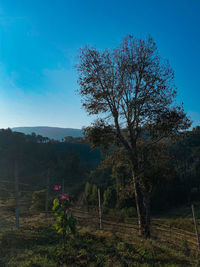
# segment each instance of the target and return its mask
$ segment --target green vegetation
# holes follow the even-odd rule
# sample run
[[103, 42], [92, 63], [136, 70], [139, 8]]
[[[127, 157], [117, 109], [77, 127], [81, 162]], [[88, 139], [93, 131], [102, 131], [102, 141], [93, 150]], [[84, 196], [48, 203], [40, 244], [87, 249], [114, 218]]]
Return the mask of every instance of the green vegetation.
[[[151, 240], [145, 240], [138, 237], [136, 232], [132, 233], [128, 228], [122, 229], [105, 227], [105, 231], [97, 231], [99, 225], [88, 218], [83, 225], [81, 219], [77, 219], [80, 224], [85, 226], [79, 226], [76, 237], [66, 235], [65, 250], [64, 250], [61, 236], [55, 228], [56, 222], [51, 218], [45, 222], [45, 217], [40, 212], [44, 211], [45, 206], [47, 169], [50, 169], [49, 202], [49, 207], [51, 207], [56, 196], [53, 188], [56, 183], [62, 185], [63, 177], [68, 192], [72, 197], [74, 204], [85, 189], [85, 201], [79, 203], [88, 205], [90, 212], [94, 212], [90, 207], [97, 206], [98, 201], [97, 194], [97, 188], [101, 188], [101, 197], [104, 211], [103, 218], [110, 217], [114, 223], [129, 223], [134, 226], [137, 222], [135, 201], [132, 193], [133, 189], [129, 177], [129, 172], [122, 155], [116, 154], [116, 160], [113, 154], [106, 155], [102, 161], [98, 150], [90, 152], [89, 144], [83, 144], [73, 139], [69, 143], [57, 142], [41, 143], [36, 136], [28, 136], [5, 130], [0, 132], [1, 176], [1, 187], [0, 196], [1, 200], [0, 237], [0, 266], [56, 266], [65, 263], [69, 266], [198, 266], [198, 258], [195, 251], [196, 247], [196, 238], [192, 236], [195, 250], [191, 248], [187, 234], [168, 245], [169, 240], [163, 232], [157, 232], [156, 223], [164, 226], [167, 232], [174, 228], [185, 230], [194, 233], [194, 226], [191, 211], [190, 201], [195, 201], [196, 214], [199, 219], [199, 182], [198, 178], [199, 170], [198, 162], [200, 142], [200, 133], [197, 128], [192, 131], [188, 132], [186, 137], [175, 142], [168, 141], [169, 148], [173, 151], [174, 158], [169, 162], [174, 170], [169, 179], [164, 180], [152, 194], [153, 228]], [[20, 147], [19, 175], [20, 191], [20, 230], [13, 229], [13, 220], [3, 219], [4, 211], [9, 216], [14, 215], [15, 205], [14, 176], [14, 164], [16, 150]], [[178, 150], [183, 146], [189, 150], [185, 169], [181, 167], [183, 163], [182, 155]], [[97, 214], [91, 216], [98, 218]]]
[[[73, 216], [70, 209], [70, 205], [69, 196], [68, 198], [67, 194], [62, 194], [61, 196], [54, 199], [53, 204], [52, 210], [54, 211], [54, 215], [55, 215], [57, 219], [56, 224], [56, 228], [57, 232], [62, 234], [62, 239], [64, 247], [65, 249], [66, 239], [70, 238], [71, 233], [72, 234], [75, 235], [76, 233], [76, 225], [77, 221], [76, 220]], [[60, 190], [60, 186], [55, 186], [56, 190]]]
[[46, 190], [41, 190], [37, 191], [34, 191], [32, 195], [32, 203], [30, 207], [30, 210], [33, 214], [34, 212], [38, 213], [36, 212], [41, 212], [45, 210], [45, 200]]
[[178, 253], [176, 250], [160, 244], [154, 240], [146, 240], [135, 237], [130, 242], [130, 237], [121, 236], [117, 233], [113, 234], [103, 231], [95, 231], [88, 227], [79, 227], [76, 238], [71, 237], [66, 242], [66, 248], [63, 250], [60, 237], [52, 224], [37, 223], [37, 226], [32, 224], [25, 226], [18, 230], [12, 230], [6, 231], [1, 235], [0, 242], [0, 266], [17, 267], [29, 267], [61, 266], [65, 263], [68, 266], [154, 266], [198, 266], [198, 258], [193, 254], [185, 255], [186, 244], [183, 243], [182, 248]]
[[[152, 159], [154, 163], [160, 160], [155, 171], [151, 160], [147, 161], [146, 186], [151, 185], [147, 182], [150, 181], [155, 185], [151, 193], [152, 229], [152, 238], [148, 240], [137, 237], [137, 212], [131, 173], [125, 151], [112, 146], [102, 155], [98, 149], [91, 150], [90, 145], [79, 138], [67, 138], [62, 142], [43, 139], [39, 136], [12, 132], [12, 130], [0, 130], [0, 210], [1, 214], [0, 223], [0, 266], [61, 266], [65, 264], [69, 266], [199, 266], [193, 220], [191, 210], [191, 203], [195, 203], [195, 209], [198, 222], [200, 217], [200, 195], [199, 174], [200, 128], [197, 127], [191, 131], [185, 132], [176, 140], [168, 139], [164, 140], [166, 152], [159, 159], [154, 153], [158, 153], [158, 147], [155, 148]], [[56, 196], [53, 189], [56, 184], [65, 186], [64, 194], [69, 193], [74, 207], [87, 207], [89, 211], [88, 216], [83, 213], [78, 215], [73, 213], [79, 224], [77, 233], [73, 236], [66, 234], [64, 240], [57, 231], [66, 232], [62, 214], [57, 213], [59, 222], [56, 229], [56, 224], [52, 216], [46, 222], [43, 215], [47, 196], [49, 211]], [[16, 203], [15, 195], [16, 161], [18, 166], [17, 173], [19, 184], [20, 230], [13, 229]], [[97, 213], [98, 199], [98, 189], [100, 187], [103, 212], [103, 231], [97, 231], [99, 225]], [[66, 223], [72, 222], [67, 217], [72, 213], [66, 213]], [[142, 151], [141, 155], [146, 155]]]
[[[53, 188], [54, 184], [62, 184], [63, 179], [68, 193], [73, 196], [74, 200], [78, 200], [83, 191], [87, 180], [91, 186], [86, 194], [89, 198], [86, 197], [88, 204], [92, 196], [92, 186], [95, 185], [101, 188], [102, 199], [105, 207], [116, 209], [136, 208], [133, 192], [132, 178], [126, 160], [122, 151], [115, 153], [111, 151], [102, 157], [99, 150], [91, 150], [89, 144], [80, 142], [80, 140], [73, 139], [69, 142], [59, 142], [55, 143], [51, 141], [44, 143], [34, 135], [25, 135], [21, 133], [16, 133], [9, 130], [0, 130], [0, 182], [1, 186], [0, 195], [0, 200], [7, 201], [11, 210], [15, 200], [8, 200], [15, 197], [14, 192], [14, 168], [15, 158], [18, 158], [19, 171], [18, 176], [20, 185], [19, 190], [21, 191], [20, 198], [27, 202], [32, 201], [32, 209], [44, 209], [44, 202], [45, 192], [42, 197], [43, 190], [46, 190], [47, 180], [47, 174], [49, 171], [50, 185], [50, 199], [54, 199]], [[154, 216], [162, 211], [166, 212], [173, 207], [177, 207], [185, 204], [200, 200], [200, 191], [199, 180], [200, 132], [198, 126], [196, 128], [185, 133], [185, 137], [172, 142], [172, 140], [166, 140], [168, 149], [173, 157], [169, 160], [169, 172], [167, 177], [163, 177], [162, 170], [154, 177], [159, 183], [152, 192], [151, 199], [151, 210]], [[94, 191], [94, 198], [93, 202], [96, 203], [96, 194]]]
[[[89, 175], [90, 171], [96, 168], [101, 159], [101, 155], [98, 149], [91, 151], [89, 143], [82, 143], [82, 139], [76, 138], [69, 139], [68, 141], [62, 142], [51, 140], [42, 139], [34, 134], [30, 135], [26, 135], [22, 133], [13, 132], [9, 129], [5, 130], [0, 130], [0, 183], [1, 187], [0, 194], [0, 198], [6, 199], [13, 196], [12, 192], [14, 191], [14, 182], [15, 164], [17, 159], [18, 165], [18, 170], [19, 182], [26, 185], [20, 185], [20, 191], [38, 191], [46, 189], [47, 183], [47, 174], [49, 177], [49, 187], [52, 193], [53, 189], [52, 189], [55, 184], [62, 184], [63, 179], [68, 192], [69, 192], [76, 196], [82, 191]], [[26, 184], [30, 185], [28, 188]]]

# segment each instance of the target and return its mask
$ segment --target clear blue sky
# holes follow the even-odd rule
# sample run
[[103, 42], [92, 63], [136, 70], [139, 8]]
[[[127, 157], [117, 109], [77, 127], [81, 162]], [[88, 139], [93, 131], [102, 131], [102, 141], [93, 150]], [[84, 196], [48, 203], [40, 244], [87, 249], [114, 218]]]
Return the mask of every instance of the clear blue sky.
[[184, 102], [185, 109], [194, 121], [194, 125], [200, 124], [200, 0], [194, 0], [110, 0], [0, 0], [0, 128], [20, 126], [37, 126], [41, 125], [80, 128], [84, 125], [89, 125], [91, 120], [81, 107], [80, 98], [75, 92], [78, 87], [76, 70], [74, 66], [76, 62], [76, 57], [79, 48], [87, 44], [94, 45], [98, 48], [114, 47], [118, 45], [124, 36], [131, 34], [137, 37], [144, 37], [149, 34], [154, 38], [162, 57], [169, 59], [171, 65], [175, 71], [179, 100]]

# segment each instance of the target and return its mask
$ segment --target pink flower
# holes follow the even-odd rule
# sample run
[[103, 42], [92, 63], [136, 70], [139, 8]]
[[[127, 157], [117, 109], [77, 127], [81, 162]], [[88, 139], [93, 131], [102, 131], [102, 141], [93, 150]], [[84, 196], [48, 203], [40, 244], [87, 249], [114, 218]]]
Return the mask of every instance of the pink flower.
[[69, 210], [68, 208], [65, 212], [65, 214], [68, 214]]
[[61, 189], [61, 186], [59, 185], [55, 185], [54, 188], [55, 191], [57, 191]]
[[63, 194], [60, 198], [61, 200], [66, 199], [68, 198], [67, 194]]

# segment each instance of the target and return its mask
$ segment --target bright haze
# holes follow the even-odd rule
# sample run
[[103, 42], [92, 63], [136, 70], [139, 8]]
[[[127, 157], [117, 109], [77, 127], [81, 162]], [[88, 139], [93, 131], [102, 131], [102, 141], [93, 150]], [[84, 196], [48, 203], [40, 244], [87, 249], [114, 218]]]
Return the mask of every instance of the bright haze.
[[86, 45], [95, 46], [99, 49], [112, 48], [119, 45], [123, 37], [130, 34], [138, 38], [144, 38], [150, 34], [154, 39], [163, 58], [167, 58], [175, 72], [176, 84], [178, 91], [178, 101], [183, 102], [186, 111], [193, 121], [193, 126], [200, 124], [200, 107], [199, 103], [200, 95], [199, 77], [200, 73], [200, 55], [199, 51], [200, 43], [200, 0], [194, 0], [170, 0], [166, 1], [144, 0], [137, 1], [129, 0], [61, 0], [57, 1], [53, 0], [0, 0], [0, 7], [0, 128], [27, 126], [53, 126], [69, 128], [80, 128], [89, 125], [91, 120], [81, 107], [81, 98], [76, 94], [77, 84], [77, 72], [75, 66], [79, 49]]

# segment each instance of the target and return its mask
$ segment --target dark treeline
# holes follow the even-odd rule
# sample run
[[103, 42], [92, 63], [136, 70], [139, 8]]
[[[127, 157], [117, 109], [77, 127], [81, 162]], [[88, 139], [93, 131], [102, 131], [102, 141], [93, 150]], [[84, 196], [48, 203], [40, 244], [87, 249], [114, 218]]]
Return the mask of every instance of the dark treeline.
[[[78, 199], [85, 190], [85, 201], [90, 205], [97, 205], [97, 201], [95, 197], [97, 194], [97, 187], [100, 187], [105, 207], [115, 209], [131, 208], [135, 206], [133, 192], [133, 188], [131, 176], [128, 164], [126, 164], [126, 155], [123, 150], [111, 150], [107, 155], [103, 154], [97, 149], [92, 150], [88, 143], [83, 142], [83, 138], [77, 138], [67, 137], [61, 142], [35, 135], [36, 134], [28, 135], [8, 130], [0, 130], [0, 168], [1, 196], [5, 188], [12, 191], [14, 187], [12, 182], [14, 182], [15, 164], [17, 160], [18, 166], [19, 182], [32, 185], [32, 191], [46, 188], [47, 175], [49, 175], [51, 188], [56, 184], [61, 184], [64, 178], [66, 191], [69, 192]], [[155, 171], [155, 162], [151, 165], [156, 149], [146, 159], [147, 165], [144, 167], [149, 171], [145, 173], [147, 180], [147, 184], [150, 181], [152, 199], [151, 203], [152, 211], [156, 212], [176, 206], [200, 200], [200, 166], [199, 162], [200, 156], [200, 127], [196, 127], [191, 131], [186, 132], [180, 139], [174, 140], [165, 140], [165, 146], [167, 143], [167, 150], [163, 150], [163, 157], [161, 154], [159, 160], [155, 157], [157, 166]], [[26, 187], [21, 186], [21, 190]], [[5, 183], [9, 181], [12, 183]]]
[[[89, 144], [83, 143], [81, 138], [75, 138], [67, 137], [61, 142], [33, 134], [31, 135], [27, 135], [17, 132], [13, 132], [9, 129], [4, 130], [0, 130], [0, 174], [1, 188], [8, 187], [9, 184], [3, 183], [3, 181], [7, 181], [14, 182], [15, 162], [18, 164], [18, 170], [19, 182], [22, 183], [30, 184], [33, 189], [42, 189], [46, 188], [47, 176], [48, 175], [50, 179], [50, 189], [56, 184], [62, 184], [64, 178], [65, 187], [67, 191], [76, 194], [83, 188], [86, 181], [91, 170], [97, 166], [101, 159], [101, 155], [99, 149], [91, 150]], [[12, 188], [12, 182], [10, 186]]]

